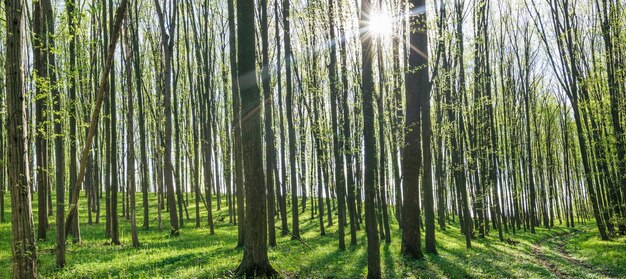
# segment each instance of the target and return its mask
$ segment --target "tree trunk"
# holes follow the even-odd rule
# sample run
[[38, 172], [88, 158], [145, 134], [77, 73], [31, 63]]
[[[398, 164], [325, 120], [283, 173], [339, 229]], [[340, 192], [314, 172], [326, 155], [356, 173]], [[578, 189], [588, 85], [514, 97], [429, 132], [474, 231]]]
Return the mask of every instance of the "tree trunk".
[[233, 97], [234, 139], [234, 144], [233, 155], [235, 166], [235, 176], [234, 176], [236, 188], [237, 209], [238, 229], [238, 242], [237, 247], [243, 247], [245, 240], [245, 215], [244, 206], [245, 202], [244, 197], [244, 184], [242, 165], [243, 164], [241, 144], [242, 139], [241, 128], [241, 116], [240, 103], [241, 101], [237, 76], [237, 55], [238, 47], [236, 34], [236, 22], [234, 4], [234, 0], [228, 0], [228, 7], [229, 32], [230, 58], [230, 69], [232, 86], [231, 87]]
[[[352, 161], [352, 140], [350, 122], [350, 110], [348, 102], [348, 81], [347, 58], [347, 49], [345, 40], [340, 40], [340, 58], [341, 84], [343, 85], [341, 103], [341, 111], [344, 117], [342, 123], [343, 127], [342, 131], [343, 133], [343, 152], [342, 156], [345, 156], [346, 161], [347, 179], [347, 204], [350, 222], [350, 244], [354, 247], [357, 243], [357, 238], [356, 234], [358, 218], [356, 209], [355, 192], [355, 184]], [[339, 37], [341, 37], [346, 34], [343, 15], [340, 12], [339, 22], [341, 33]]]
[[279, 28], [280, 23], [279, 16], [281, 13], [279, 9], [279, 1], [274, 1], [275, 26], [276, 61], [277, 95], [278, 99], [279, 117], [279, 132], [281, 139], [280, 155], [281, 169], [280, 190], [276, 193], [280, 193], [279, 198], [279, 208], [281, 220], [281, 235], [286, 236], [289, 232], [287, 210], [286, 200], [287, 192], [287, 186], [286, 182], [287, 178], [286, 161], [285, 151], [286, 149], [286, 141], [284, 127], [283, 99], [282, 88], [282, 72], [281, 61], [282, 57], [281, 52], [281, 44]]
[[[335, 186], [337, 191], [338, 215], [338, 228], [339, 250], [345, 250], [345, 228], [346, 220], [345, 181], [343, 148], [344, 143], [341, 134], [339, 115], [339, 98], [341, 93], [338, 87], [339, 81], [337, 74], [337, 44], [331, 43], [330, 50], [329, 79], [331, 98], [331, 102], [333, 141], [333, 152], [335, 163]], [[330, 41], [334, 42], [336, 38], [335, 23], [335, 8], [334, 6], [335, 0], [329, 0], [329, 23]]]
[[13, 278], [37, 278], [36, 244], [34, 237], [34, 230], [28, 170], [27, 131], [25, 96], [23, 51], [24, 35], [24, 14], [22, 1], [5, 1], [6, 25], [6, 48], [5, 69], [6, 81], [7, 149], [8, 183], [11, 188], [12, 232], [12, 249], [13, 261], [12, 268]]
[[[420, 222], [421, 216], [419, 201], [419, 181], [421, 152], [419, 139], [420, 137], [420, 110], [420, 89], [429, 86], [427, 61], [427, 57], [422, 56], [420, 53], [427, 53], [427, 46], [426, 33], [422, 33], [425, 22], [425, 14], [415, 16], [418, 18], [410, 20], [410, 44], [417, 49], [409, 51], [408, 68], [417, 69], [406, 72], [406, 110], [405, 114], [407, 131], [405, 137], [405, 146], [402, 159], [402, 164], [404, 177], [403, 184], [404, 195], [403, 200], [403, 209], [402, 242], [402, 254], [417, 259], [424, 257], [421, 250]], [[424, 0], [412, 0], [413, 7], [421, 8], [425, 5]], [[407, 214], [407, 212], [415, 212], [415, 214]]]
[[[70, 121], [70, 138], [69, 142], [70, 148], [70, 164], [69, 168], [70, 182], [70, 187], [74, 187], [77, 176], [77, 131], [76, 127], [77, 109], [77, 100], [78, 72], [76, 66], [76, 50], [77, 36], [76, 34], [77, 18], [75, 9], [76, 5], [75, 0], [66, 0], [66, 6], [68, 17], [68, 27], [72, 35], [70, 39], [69, 48], [69, 69], [70, 73], [69, 102], [69, 107], [68, 109]], [[79, 224], [78, 214], [71, 224], [71, 235], [72, 233], [74, 243], [81, 243], [81, 238]], [[70, 188], [70, 200], [72, 200], [72, 196], [73, 191]]]
[[245, 160], [244, 169], [246, 185], [246, 231], [244, 256], [240, 265], [237, 270], [236, 275], [250, 277], [263, 276], [272, 277], [277, 274], [269, 262], [267, 248], [267, 220], [266, 193], [263, 170], [263, 155], [261, 121], [261, 94], [257, 83], [256, 74], [249, 75], [256, 72], [256, 49], [254, 10], [254, 0], [238, 0], [237, 5], [238, 47], [238, 81], [241, 88], [241, 96], [242, 122], [242, 132], [246, 135], [242, 138], [244, 143], [243, 150]]
[[295, 128], [293, 118], [293, 103], [292, 74], [291, 63], [292, 57], [290, 25], [290, 0], [283, 0], [283, 17], [285, 52], [286, 70], [286, 114], [288, 131], [289, 149], [289, 159], [290, 175], [289, 179], [291, 188], [292, 210], [292, 239], [299, 239], [300, 237], [298, 209], [298, 183], [296, 167], [296, 141]]
[[143, 229], [148, 230], [150, 221], [149, 216], [149, 199], [148, 194], [150, 182], [150, 176], [148, 172], [147, 139], [147, 134], [144, 107], [145, 103], [143, 97], [142, 85], [143, 81], [141, 74], [141, 55], [139, 49], [139, 41], [138, 14], [139, 16], [138, 2], [135, 2], [133, 16], [133, 21], [131, 25], [132, 33], [132, 54], [135, 78], [137, 85], [136, 84], [138, 107], [138, 112], [140, 143], [141, 175], [142, 207], [143, 205]]
[[[45, 240], [48, 223], [48, 170], [48, 142], [45, 135], [47, 130], [46, 126], [47, 118], [46, 114], [47, 110], [49, 94], [43, 88], [44, 85], [37, 82], [36, 87], [38, 90], [38, 94], [43, 95], [36, 99], [36, 119], [37, 133], [35, 136], [36, 158], [37, 164], [36, 169], [37, 177], [36, 184], [38, 191], [38, 222], [37, 239], [41, 240]], [[34, 39], [33, 43], [34, 71], [38, 78], [42, 83], [48, 76], [46, 48], [48, 48], [45, 28], [46, 24], [43, 12], [43, 1], [39, 1], [34, 4], [33, 19], [33, 31]]]
[[131, 43], [129, 38], [130, 20], [128, 19], [124, 29], [124, 36], [126, 44], [125, 53], [125, 62], [127, 105], [127, 127], [127, 131], [126, 135], [127, 139], [127, 150], [126, 154], [127, 164], [128, 185], [129, 199], [129, 206], [128, 208], [130, 216], [132, 245], [136, 248], [138, 248], [140, 244], [138, 238], [136, 219], [136, 203], [135, 199], [136, 191], [135, 161], [134, 138], [134, 108], [133, 99], [132, 76], [132, 60]]
[[172, 65], [173, 49], [176, 41], [176, 37], [177, 5], [176, 1], [172, 1], [171, 6], [172, 11], [165, 11], [170, 18], [168, 28], [164, 25], [166, 24], [165, 15], [158, 0], [155, 0], [161, 33], [161, 40], [164, 69], [164, 84], [163, 92], [164, 102], [163, 102], [165, 118], [165, 135], [164, 158], [164, 180], [167, 193], [167, 205], [169, 210], [170, 220], [170, 236], [178, 236], [179, 232], [179, 223], [176, 205], [176, 200], [173, 176], [172, 145], [173, 126], [172, 115]]
[[269, 245], [272, 247], [276, 246], [275, 210], [275, 197], [274, 192], [275, 186], [276, 160], [275, 144], [274, 137], [272, 115], [273, 115], [272, 106], [273, 100], [271, 88], [271, 79], [269, 71], [269, 46], [268, 23], [268, 0], [260, 0], [261, 10], [261, 22], [262, 44], [262, 61], [263, 65], [262, 74], [262, 80], [264, 99], [264, 119], [266, 155], [266, 173], [267, 197], [267, 214]]
[[[376, 155], [376, 145], [374, 125], [374, 115], [373, 72], [372, 65], [374, 47], [371, 38], [372, 37], [365, 32], [360, 33], [362, 71], [363, 115], [363, 127], [365, 163], [364, 181], [365, 193], [365, 218], [367, 239], [368, 269], [368, 278], [381, 278], [379, 238], [377, 228], [377, 223], [375, 213], [376, 185], [377, 162]], [[370, 13], [371, 9], [371, 4], [369, 0], [361, 0], [361, 7], [359, 23], [359, 28], [363, 30], [367, 29], [367, 17]]]
[[[110, 207], [111, 229], [111, 243], [115, 245], [120, 245], [119, 232], [118, 200], [119, 184], [118, 175], [119, 177], [118, 162], [118, 143], [117, 116], [116, 79], [115, 71], [110, 71], [110, 86], [109, 105], [110, 127], [110, 145], [109, 153], [110, 159], [109, 170], [111, 174], [110, 189]], [[112, 0], [109, 0], [109, 16], [110, 32], [114, 32], [113, 5]]]

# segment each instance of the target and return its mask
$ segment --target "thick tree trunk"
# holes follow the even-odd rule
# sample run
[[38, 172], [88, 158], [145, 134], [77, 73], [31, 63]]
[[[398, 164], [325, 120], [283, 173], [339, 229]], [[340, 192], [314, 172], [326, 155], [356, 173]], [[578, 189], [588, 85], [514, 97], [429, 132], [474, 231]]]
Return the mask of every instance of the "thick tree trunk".
[[246, 185], [246, 231], [244, 256], [240, 265], [237, 270], [238, 275], [247, 277], [264, 276], [271, 277], [277, 274], [269, 263], [267, 247], [267, 220], [266, 193], [263, 170], [263, 156], [261, 120], [261, 96], [255, 75], [249, 74], [256, 72], [256, 49], [254, 10], [254, 0], [238, 0], [237, 5], [238, 45], [238, 81], [241, 87], [242, 131], [245, 135], [243, 148], [245, 160], [244, 169]]
[[[412, 70], [406, 73], [406, 124], [405, 146], [402, 159], [403, 175], [404, 176], [403, 185], [404, 194], [403, 201], [403, 213], [402, 250], [402, 254], [417, 259], [422, 258], [421, 246], [420, 223], [421, 215], [419, 201], [419, 181], [421, 152], [419, 139], [420, 137], [420, 114], [419, 110], [420, 106], [420, 89], [429, 86], [427, 61], [427, 58], [420, 53], [427, 53], [427, 45], [426, 34], [421, 31], [424, 27], [425, 18], [425, 14], [410, 19], [410, 44], [417, 49], [410, 51], [408, 65]], [[422, 0], [412, 0], [413, 7], [423, 7], [426, 3]], [[405, 214], [408, 212], [413, 212], [416, 214]]]
[[25, 32], [24, 27], [24, 14], [22, 1], [5, 1], [6, 25], [5, 71], [6, 81], [7, 150], [8, 182], [11, 188], [12, 230], [12, 249], [13, 261], [12, 268], [13, 278], [37, 278], [36, 246], [34, 236], [34, 229], [29, 181], [27, 141], [27, 126], [26, 116], [24, 74], [23, 48]]

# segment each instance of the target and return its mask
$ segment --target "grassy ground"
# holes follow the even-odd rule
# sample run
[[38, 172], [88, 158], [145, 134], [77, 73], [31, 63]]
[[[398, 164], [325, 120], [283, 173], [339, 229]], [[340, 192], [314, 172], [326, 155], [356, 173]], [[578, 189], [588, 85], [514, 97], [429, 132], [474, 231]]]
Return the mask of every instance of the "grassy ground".
[[[392, 240], [390, 244], [381, 243], [381, 259], [383, 274], [388, 278], [431, 277], [470, 278], [477, 277], [500, 278], [506, 277], [541, 278], [556, 277], [560, 278], [579, 277], [594, 278], [617, 277], [626, 278], [626, 238], [617, 238], [608, 242], [600, 241], [592, 225], [580, 226], [575, 229], [559, 227], [550, 230], [539, 228], [537, 234], [521, 233], [505, 237], [516, 241], [503, 243], [497, 240], [497, 233], [493, 232], [486, 239], [476, 239], [471, 250], [465, 249], [464, 239], [455, 225], [449, 225], [446, 231], [437, 231], [439, 256], [427, 255], [423, 261], [404, 260], [400, 255], [400, 233], [395, 222], [392, 226]], [[55, 235], [53, 222], [46, 241], [38, 241], [39, 273], [41, 277], [52, 278], [151, 278], [158, 277], [193, 278], [217, 278], [228, 277], [237, 266], [242, 257], [243, 251], [235, 248], [237, 240], [237, 227], [228, 223], [228, 218], [216, 223], [215, 235], [209, 235], [204, 212], [202, 217], [203, 223], [201, 228], [195, 228], [194, 214], [195, 210], [190, 196], [189, 212], [193, 220], [186, 222], [178, 238], [169, 238], [167, 229], [161, 231], [157, 229], [155, 201], [151, 199], [151, 230], [139, 230], [141, 248], [135, 249], [130, 244], [130, 223], [120, 217], [121, 246], [110, 246], [104, 236], [104, 224], [87, 225], [85, 211], [81, 211], [82, 244], [68, 244], [67, 266], [60, 270], [56, 270], [53, 251]], [[364, 278], [367, 271], [365, 231], [358, 232], [358, 245], [342, 252], [337, 249], [336, 225], [327, 229], [327, 236], [319, 237], [317, 220], [310, 220], [309, 210], [300, 216], [302, 236], [308, 247], [297, 241], [291, 241], [289, 236], [277, 238], [278, 246], [270, 250], [269, 257], [274, 267], [285, 277], [314, 278]], [[0, 227], [0, 278], [9, 277], [11, 258], [11, 223], [2, 223]], [[227, 210], [224, 205], [214, 216], [227, 216]], [[138, 215], [138, 224], [142, 225], [142, 217]], [[169, 221], [164, 219], [164, 223], [166, 229]]]

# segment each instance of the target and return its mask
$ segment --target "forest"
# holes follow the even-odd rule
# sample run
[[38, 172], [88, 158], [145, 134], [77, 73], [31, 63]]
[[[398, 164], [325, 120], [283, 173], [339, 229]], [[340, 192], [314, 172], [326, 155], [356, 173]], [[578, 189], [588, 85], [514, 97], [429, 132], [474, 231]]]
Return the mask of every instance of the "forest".
[[5, 0], [0, 3], [0, 179], [0, 278], [626, 278], [626, 0], [41, 0]]

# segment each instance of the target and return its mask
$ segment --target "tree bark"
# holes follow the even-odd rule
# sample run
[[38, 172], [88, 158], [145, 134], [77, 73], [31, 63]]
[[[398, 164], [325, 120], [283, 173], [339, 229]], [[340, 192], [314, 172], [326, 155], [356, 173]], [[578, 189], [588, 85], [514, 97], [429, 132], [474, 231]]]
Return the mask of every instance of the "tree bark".
[[243, 153], [245, 160], [244, 169], [246, 188], [246, 231], [244, 255], [241, 263], [237, 270], [237, 275], [249, 277], [264, 276], [271, 277], [277, 274], [269, 262], [267, 250], [267, 222], [266, 193], [263, 170], [263, 149], [262, 145], [261, 112], [262, 105], [261, 93], [258, 86], [256, 74], [249, 74], [256, 72], [256, 48], [254, 9], [254, 0], [238, 0], [237, 4], [238, 46], [238, 81], [241, 89], [242, 131], [245, 135], [243, 139]]
[[272, 116], [273, 114], [272, 108], [273, 100], [273, 95], [271, 89], [271, 79], [269, 71], [269, 46], [268, 23], [268, 0], [260, 0], [261, 10], [261, 23], [262, 45], [262, 61], [263, 65], [262, 74], [262, 81], [264, 97], [264, 121], [266, 154], [265, 158], [266, 164], [265, 168], [266, 172], [267, 200], [268, 231], [269, 245], [272, 247], [276, 246], [275, 210], [275, 179], [274, 174], [277, 174], [276, 169], [276, 155]]
[[[70, 139], [69, 143], [70, 147], [70, 164], [69, 168], [70, 182], [70, 186], [74, 187], [76, 181], [78, 165], [77, 164], [77, 131], [76, 127], [77, 109], [78, 104], [77, 101], [78, 73], [76, 65], [76, 44], [78, 39], [76, 34], [77, 18], [76, 4], [75, 0], [66, 0], [66, 6], [68, 17], [68, 26], [71, 36], [69, 44], [69, 76], [70, 80], [69, 95], [69, 107], [68, 109], [70, 121]], [[81, 239], [78, 216], [74, 219], [71, 225], [71, 235], [72, 233], [74, 243], [80, 243]], [[72, 199], [71, 195], [73, 191], [70, 188], [70, 200]]]
[[[426, 34], [421, 32], [425, 23], [425, 15], [420, 14], [409, 19], [410, 31], [409, 39], [411, 45], [416, 47], [409, 52], [408, 66], [411, 70], [406, 73], [406, 110], [405, 114], [406, 122], [405, 146], [402, 159], [403, 175], [403, 189], [404, 193], [403, 202], [403, 207], [402, 244], [402, 254], [416, 259], [422, 258], [420, 227], [421, 215], [419, 201], [419, 177], [421, 165], [420, 135], [420, 89], [429, 86], [428, 74], [427, 59], [422, 53], [427, 53], [427, 39]], [[413, 7], [419, 9], [425, 5], [425, 0], [411, 0]], [[409, 215], [408, 212], [415, 212]]]
[[155, 4], [157, 11], [161, 33], [161, 47], [163, 56], [164, 72], [164, 84], [163, 92], [164, 102], [163, 102], [165, 118], [165, 135], [164, 158], [164, 180], [167, 193], [167, 205], [169, 210], [170, 220], [170, 236], [179, 236], [179, 218], [177, 212], [173, 172], [172, 147], [173, 124], [172, 115], [172, 67], [173, 51], [176, 40], [177, 2], [172, 0], [171, 7], [171, 11], [166, 14], [170, 17], [168, 26], [166, 26], [165, 14], [160, 5], [159, 0], [155, 0]]
[[7, 149], [8, 183], [11, 189], [12, 229], [12, 249], [13, 261], [12, 268], [13, 278], [37, 278], [37, 271], [36, 248], [29, 181], [27, 141], [27, 129], [25, 95], [23, 50], [24, 42], [24, 13], [22, 1], [5, 1], [6, 25], [5, 73], [6, 77], [6, 105]]
[[45, 27], [45, 19], [43, 13], [43, 1], [39, 1], [34, 4], [33, 17], [33, 34], [34, 39], [33, 44], [34, 70], [37, 77], [36, 82], [36, 87], [38, 90], [38, 94], [43, 95], [36, 98], [36, 118], [37, 134], [35, 135], [36, 155], [37, 164], [36, 169], [37, 177], [36, 184], [38, 191], [38, 222], [37, 239], [45, 240], [48, 223], [48, 170], [48, 142], [45, 135], [47, 128], [46, 120], [47, 118], [45, 114], [48, 109], [48, 101], [49, 95], [43, 88], [43, 84], [47, 78], [47, 59], [45, 54], [47, 46]]
[[290, 173], [289, 180], [291, 188], [292, 210], [292, 239], [297, 240], [300, 236], [298, 210], [298, 181], [296, 167], [296, 140], [293, 111], [293, 101], [292, 70], [291, 66], [292, 56], [290, 22], [292, 19], [290, 17], [290, 0], [283, 0], [283, 25], [285, 49], [286, 85], [286, 114], [288, 131], [289, 149], [289, 161]]
[[138, 248], [140, 244], [138, 238], [136, 219], [136, 203], [135, 199], [136, 193], [136, 176], [135, 163], [134, 114], [133, 92], [132, 83], [132, 73], [133, 69], [132, 64], [131, 44], [129, 36], [130, 29], [129, 25], [131, 24], [128, 19], [124, 29], [124, 35], [126, 44], [125, 53], [125, 62], [127, 105], [127, 129], [126, 133], [127, 141], [127, 151], [126, 153], [128, 182], [129, 202], [129, 208], [131, 228], [132, 247]]
[[[365, 193], [365, 221], [367, 238], [368, 270], [367, 278], [381, 278], [379, 238], [377, 228], [377, 223], [375, 213], [376, 185], [377, 162], [376, 155], [376, 146], [374, 120], [373, 71], [372, 67], [373, 53], [374, 49], [371, 37], [367, 32], [360, 32], [360, 40], [362, 51], [361, 55], [362, 71], [362, 82], [363, 104], [363, 130], [365, 153], [364, 183]], [[359, 23], [360, 30], [366, 30], [367, 26], [368, 16], [371, 11], [371, 4], [369, 0], [361, 0], [361, 7]]]

